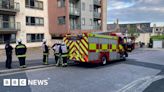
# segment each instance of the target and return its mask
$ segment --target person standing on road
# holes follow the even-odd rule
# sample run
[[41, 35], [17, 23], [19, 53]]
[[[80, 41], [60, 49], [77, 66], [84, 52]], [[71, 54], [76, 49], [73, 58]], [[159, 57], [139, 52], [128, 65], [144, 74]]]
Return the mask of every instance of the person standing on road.
[[63, 42], [61, 46], [60, 45], [60, 50], [62, 61], [62, 65], [63, 67], [67, 66], [68, 54], [68, 48], [64, 42]]
[[48, 65], [48, 59], [49, 53], [49, 49], [46, 43], [47, 43], [46, 39], [43, 39], [42, 50], [43, 48], [43, 63], [44, 65]]
[[16, 56], [18, 57], [20, 65], [20, 68], [26, 68], [26, 62], [25, 64], [26, 54], [27, 48], [26, 47], [23, 43], [22, 45], [22, 40], [20, 38], [18, 41], [18, 45], [16, 45], [15, 50]]
[[11, 46], [9, 41], [7, 41], [5, 46], [6, 56], [6, 68], [11, 69], [12, 57], [12, 53], [13, 47]]
[[58, 62], [60, 55], [59, 51], [60, 45], [59, 43], [55, 43], [52, 47], [52, 48], [54, 52], [55, 59], [55, 63], [58, 64]]

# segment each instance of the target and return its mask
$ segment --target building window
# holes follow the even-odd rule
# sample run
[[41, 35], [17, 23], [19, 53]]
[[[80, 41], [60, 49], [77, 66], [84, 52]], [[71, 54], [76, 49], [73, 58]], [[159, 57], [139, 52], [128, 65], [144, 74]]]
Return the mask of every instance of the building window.
[[9, 9], [14, 9], [14, 0], [0, 0], [0, 8]]
[[65, 7], [65, 0], [57, 0], [57, 6], [61, 8], [61, 7]]
[[61, 16], [63, 17], [58, 17], [58, 24], [63, 25], [61, 24], [65, 24], [65, 16]]
[[26, 25], [31, 25], [40, 26], [44, 26], [44, 18], [38, 17], [31, 17], [27, 16], [26, 19]]
[[82, 4], [82, 10], [85, 11], [85, 6], [86, 8], [84, 1]]
[[10, 41], [10, 43], [16, 43], [16, 34], [0, 34], [0, 44], [4, 44], [8, 41]]
[[25, 6], [28, 8], [41, 9], [43, 10], [43, 1], [31, 0], [25, 0]]
[[91, 5], [89, 7], [91, 13], [93, 10], [93, 6]]
[[85, 18], [82, 18], [82, 25], [85, 25]]
[[93, 20], [91, 18], [90, 20], [90, 24], [92, 27], [93, 23]]
[[42, 41], [44, 38], [44, 34], [27, 34], [27, 41], [28, 43], [35, 42], [42, 42]]

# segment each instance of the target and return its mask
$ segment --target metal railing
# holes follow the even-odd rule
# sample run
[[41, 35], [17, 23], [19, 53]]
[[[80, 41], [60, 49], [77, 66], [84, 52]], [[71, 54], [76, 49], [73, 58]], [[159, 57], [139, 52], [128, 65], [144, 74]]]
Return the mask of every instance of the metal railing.
[[20, 22], [16, 22], [4, 21], [0, 21], [0, 29], [2, 30], [6, 30], [4, 29], [9, 30], [20, 30], [21, 29], [21, 25]]
[[79, 16], [80, 14], [80, 9], [72, 7], [68, 7], [70, 8], [69, 13], [70, 11], [70, 15], [75, 15]]
[[70, 29], [73, 30], [80, 30], [81, 29], [81, 25], [79, 24], [73, 24], [75, 25], [70, 25]]
[[1, 9], [6, 10], [19, 11], [20, 11], [20, 4], [16, 2], [13, 4], [1, 3], [0, 6], [0, 10], [3, 10]]
[[76, 25], [70, 25], [71, 30], [101, 30], [101, 25], [82, 25], [82, 26], [78, 24], [74, 24]]
[[94, 5], [98, 5], [101, 6], [101, 1], [99, 0], [94, 0]]

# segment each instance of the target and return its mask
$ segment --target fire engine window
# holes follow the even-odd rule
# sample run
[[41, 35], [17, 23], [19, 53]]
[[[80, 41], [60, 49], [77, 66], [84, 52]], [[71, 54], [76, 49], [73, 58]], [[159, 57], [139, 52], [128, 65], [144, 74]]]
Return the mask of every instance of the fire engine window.
[[99, 43], [99, 42], [98, 38], [93, 37], [89, 37], [89, 43]]
[[99, 39], [99, 43], [102, 44], [109, 44], [109, 39], [104, 38], [100, 38], [102, 39]]
[[80, 36], [70, 36], [72, 37], [68, 37], [68, 40], [76, 41], [77, 40], [81, 40], [83, 38]]
[[117, 44], [118, 43], [117, 40], [109, 39], [109, 44]]

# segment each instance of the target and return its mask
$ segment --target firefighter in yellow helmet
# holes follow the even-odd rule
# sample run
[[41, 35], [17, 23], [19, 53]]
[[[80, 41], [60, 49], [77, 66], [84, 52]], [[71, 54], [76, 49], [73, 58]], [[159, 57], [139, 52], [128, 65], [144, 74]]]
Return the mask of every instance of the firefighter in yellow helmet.
[[63, 42], [60, 47], [60, 50], [62, 62], [62, 66], [65, 67], [67, 66], [68, 54], [68, 48], [64, 42]]
[[23, 43], [22, 45], [22, 40], [20, 39], [18, 39], [18, 45], [16, 45], [15, 50], [16, 56], [18, 57], [21, 69], [22, 68], [26, 68], [25, 60], [26, 58], [26, 53], [27, 49], [25, 45]]
[[61, 44], [59, 42], [55, 43], [52, 47], [52, 48], [54, 52], [55, 59], [55, 63], [56, 63], [58, 67], [59, 63], [60, 55], [59, 49]]

